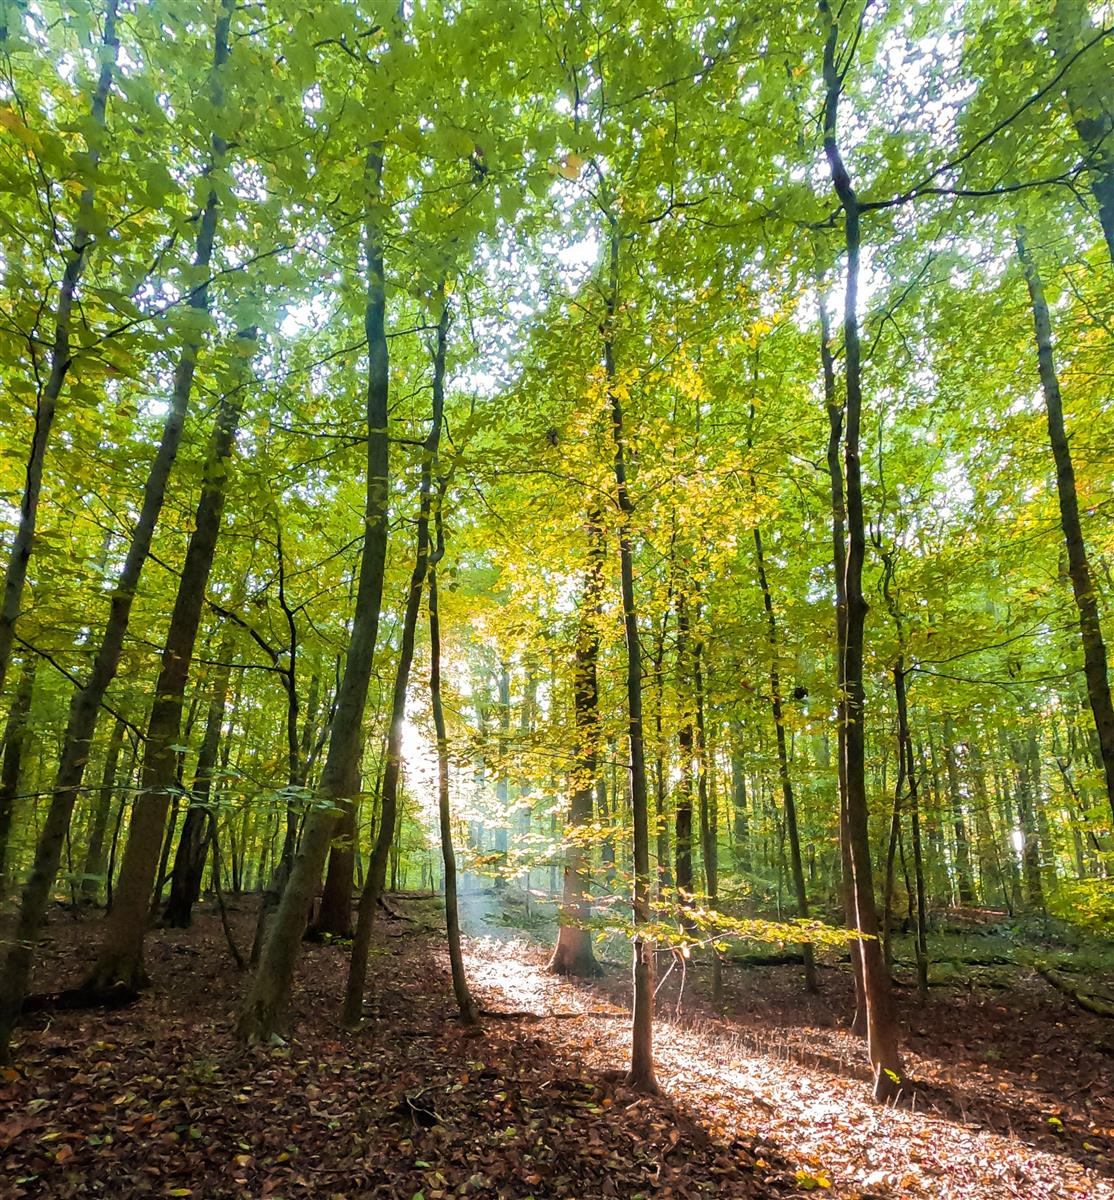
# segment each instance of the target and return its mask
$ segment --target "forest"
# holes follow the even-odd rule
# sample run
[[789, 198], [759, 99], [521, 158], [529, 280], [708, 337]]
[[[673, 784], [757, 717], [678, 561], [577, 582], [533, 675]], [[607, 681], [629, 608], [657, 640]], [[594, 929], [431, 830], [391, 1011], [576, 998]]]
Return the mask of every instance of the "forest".
[[1114, 1197], [1114, 709], [1110, 684], [1114, 556], [1114, 4], [1095, 0], [0, 0], [0, 1196], [445, 1200], [449, 1197]]

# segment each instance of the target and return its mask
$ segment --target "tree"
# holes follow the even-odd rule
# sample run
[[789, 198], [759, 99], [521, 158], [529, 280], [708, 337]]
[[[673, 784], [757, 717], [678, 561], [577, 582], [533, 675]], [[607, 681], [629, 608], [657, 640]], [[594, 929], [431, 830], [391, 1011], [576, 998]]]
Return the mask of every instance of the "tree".
[[[57, 871], [66, 834], [88, 760], [89, 747], [105, 692], [117, 671], [133, 603], [165, 497], [171, 471], [180, 444], [200, 342], [196, 334], [186, 341], [176, 370], [159, 449], [148, 474], [140, 513], [112, 599], [102, 639], [85, 684], [74, 692], [48, 813], [37, 846], [34, 865], [23, 891], [15, 936], [8, 952], [0, 995], [0, 1060], [8, 1055], [11, 1035], [23, 1001], [35, 945]], [[208, 272], [216, 229], [218, 202], [215, 190], [210, 186], [198, 230], [194, 258], [194, 272]], [[218, 74], [227, 61], [231, 4], [224, 0], [215, 27], [214, 74]], [[206, 277], [189, 292], [189, 309], [205, 314], [209, 303]]]
[[844, 319], [845, 382], [844, 467], [847, 537], [844, 589], [847, 607], [840, 683], [846, 694], [846, 725], [843, 750], [845, 769], [847, 839], [852, 879], [856, 931], [859, 935], [869, 1055], [874, 1073], [874, 1097], [880, 1102], [898, 1097], [905, 1088], [896, 1024], [892, 1010], [889, 980], [881, 950], [873, 884], [868, 825], [868, 803], [865, 779], [865, 698], [863, 682], [863, 645], [867, 606], [862, 584], [865, 537], [860, 459], [860, 425], [862, 410], [862, 391], [858, 309], [858, 277], [860, 265], [861, 234], [859, 202], [837, 141], [838, 104], [842, 82], [835, 63], [840, 30], [825, 0], [820, 0], [820, 14], [826, 25], [824, 56], [824, 146], [835, 190], [844, 214], [844, 233], [847, 256]]
[[[204, 468], [202, 488], [164, 648], [145, 740], [139, 795], [133, 809], [119, 882], [95, 964], [83, 986], [89, 993], [105, 992], [121, 983], [134, 990], [147, 984], [141, 951], [149, 918], [152, 890], [172, 792], [176, 791], [177, 757], [184, 698], [207, 586], [217, 546], [243, 390], [249, 385], [248, 370], [255, 351], [256, 329], [241, 332], [235, 346], [231, 385], [219, 402]], [[229, 10], [218, 32], [218, 54], [214, 65], [219, 72], [227, 55]]]
[[1024, 230], [1019, 228], [1016, 244], [1031, 302], [1040, 380], [1046, 408], [1048, 435], [1055, 463], [1061, 527], [1068, 558], [1068, 569], [1078, 614], [1088, 698], [1092, 710], [1111, 811], [1114, 817], [1114, 703], [1111, 698], [1106, 649], [1102, 631], [1096, 589], [1081, 526], [1074, 468], [1065, 425], [1062, 397], [1053, 354], [1051, 321], [1041, 279], [1027, 244]]
[[42, 380], [40, 367], [35, 363], [36, 391], [34, 431], [28, 453], [18, 528], [9, 554], [0, 609], [0, 694], [4, 686], [33, 545], [48, 443], [59, 399], [72, 363], [71, 343], [74, 308], [82, 275], [95, 242], [94, 232], [97, 174], [105, 132], [107, 103], [115, 72], [119, 44], [116, 32], [119, 0], [106, 0], [99, 60], [100, 68], [90, 107], [90, 125], [85, 152], [80, 161], [79, 178], [83, 181], [72, 236], [69, 241], [54, 317], [54, 332], [49, 351], [47, 379]]

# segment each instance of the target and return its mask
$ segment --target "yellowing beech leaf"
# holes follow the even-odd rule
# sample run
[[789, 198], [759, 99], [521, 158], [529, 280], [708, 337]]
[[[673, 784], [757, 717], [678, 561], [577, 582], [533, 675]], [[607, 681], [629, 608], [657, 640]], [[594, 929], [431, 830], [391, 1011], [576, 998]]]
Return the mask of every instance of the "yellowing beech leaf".
[[13, 108], [3, 106], [0, 110], [0, 126], [8, 130], [19, 140], [33, 149], [41, 148], [41, 140], [38, 134], [26, 125], [19, 114]]
[[570, 153], [561, 159], [557, 169], [558, 173], [563, 177], [570, 180], [574, 180], [578, 178], [585, 161], [582, 156], [574, 153]]

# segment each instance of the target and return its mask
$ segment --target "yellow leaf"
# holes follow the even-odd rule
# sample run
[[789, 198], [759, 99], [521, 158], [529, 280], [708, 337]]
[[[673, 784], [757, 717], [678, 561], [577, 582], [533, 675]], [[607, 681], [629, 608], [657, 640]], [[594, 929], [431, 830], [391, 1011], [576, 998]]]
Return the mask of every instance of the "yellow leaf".
[[570, 153], [563, 158], [557, 168], [558, 173], [563, 177], [570, 180], [574, 180], [578, 178], [585, 161], [582, 156], [574, 153]]

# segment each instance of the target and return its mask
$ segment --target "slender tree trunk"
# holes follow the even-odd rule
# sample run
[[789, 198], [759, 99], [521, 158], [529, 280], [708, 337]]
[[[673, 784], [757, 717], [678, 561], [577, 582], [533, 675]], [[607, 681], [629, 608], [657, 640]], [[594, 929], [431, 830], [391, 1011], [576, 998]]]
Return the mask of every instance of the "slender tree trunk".
[[[1041, 279], [1026, 242], [1024, 230], [1018, 229], [1016, 244], [1031, 300], [1040, 379], [1046, 407], [1048, 433], [1055, 463], [1061, 525], [1068, 556], [1069, 573], [1079, 618], [1087, 690], [1098, 739], [1109, 805], [1114, 815], [1114, 705], [1111, 698], [1106, 647], [1102, 632], [1098, 599], [1081, 525], [1074, 469], [1065, 425], [1061, 393], [1053, 354], [1051, 321]], [[1110, 177], [1112, 205], [1114, 201], [1114, 177]], [[1108, 215], [1114, 220], [1114, 208]]]
[[[103, 637], [85, 684], [73, 695], [61, 756], [48, 811], [36, 851], [34, 867], [24, 889], [16, 929], [0, 979], [0, 1060], [7, 1057], [11, 1034], [25, 994], [39, 932], [59, 866], [72, 812], [80, 789], [101, 702], [118, 668], [133, 601], [163, 503], [171, 470], [180, 442], [188, 403], [196, 351], [189, 353], [190, 342], [180, 361], [157, 455], [148, 475], [140, 511], [129, 549], [112, 597]], [[216, 196], [212, 191], [199, 227], [195, 265], [207, 273], [216, 221]], [[189, 303], [194, 310], [207, 309], [207, 283], [201, 282], [190, 292]], [[221, 21], [227, 38], [227, 15], [223, 9]]]
[[365, 531], [353, 625], [345, 668], [337, 694], [328, 752], [319, 787], [319, 803], [309, 810], [289, 879], [263, 947], [237, 1023], [238, 1034], [247, 1041], [266, 1040], [284, 1018], [309, 908], [322, 872], [338, 814], [358, 791], [362, 728], [379, 622], [388, 533], [389, 499], [388, 413], [389, 373], [383, 245], [379, 208], [382, 195], [383, 145], [375, 142], [367, 154], [365, 176], [367, 184], [365, 235], [368, 280], [365, 325], [369, 359], [366, 402], [367, 464]]
[[588, 560], [583, 583], [575, 654], [573, 696], [578, 759], [573, 777], [566, 842], [559, 933], [548, 968], [553, 973], [586, 977], [602, 973], [593, 953], [591, 934], [586, 925], [591, 909], [588, 887], [589, 848], [587, 838], [593, 818], [593, 797], [599, 774], [598, 662], [602, 613], [605, 550], [599, 510], [593, 509], [587, 521]]
[[[693, 658], [697, 769], [697, 790], [702, 854], [708, 907], [714, 913], [718, 908], [718, 803], [715, 788], [714, 769], [715, 755], [707, 734], [705, 716], [704, 642], [698, 636], [693, 647]], [[722, 964], [714, 936], [711, 943], [711, 990], [713, 1002], [718, 1003], [722, 998]]]
[[171, 927], [184, 928], [191, 924], [193, 908], [200, 894], [207, 847], [215, 831], [216, 817], [213, 807], [213, 779], [218, 767], [218, 754], [224, 720], [231, 669], [230, 657], [234, 646], [230, 628], [223, 638], [218, 652], [220, 664], [216, 671], [206, 717], [206, 725], [196, 767], [190, 801], [178, 846], [171, 881], [171, 889], [164, 912], [164, 923]]
[[101, 775], [101, 785], [94, 804], [93, 817], [82, 874], [81, 892], [84, 898], [94, 903], [100, 895], [106, 863], [104, 841], [116, 789], [118, 764], [127, 726], [122, 718], [116, 719], [108, 745]]
[[135, 792], [135, 781], [139, 750], [137, 743], [132, 748], [128, 766], [124, 776], [124, 784], [118, 801], [105, 873], [105, 885], [106, 907], [111, 910], [113, 899], [113, 892], [119, 840], [124, 823], [124, 818]]
[[922, 1002], [928, 995], [927, 921], [926, 900], [919, 809], [919, 789], [908, 715], [906, 680], [907, 674], [904, 657], [900, 655], [893, 669], [893, 676], [898, 729], [898, 752], [902, 767], [900, 774], [907, 791], [910, 815], [916, 894], [915, 956], [917, 965], [918, 989]]
[[[163, 651], [154, 700], [148, 722], [139, 794], [134, 805], [115, 902], [108, 918], [97, 959], [82, 987], [94, 994], [121, 983], [135, 990], [147, 984], [142, 947], [150, 918], [152, 890], [164, 845], [168, 809], [174, 797], [176, 813], [180, 797], [177, 744], [182, 734], [183, 703], [223, 514], [229, 469], [247, 379], [243, 377], [255, 347], [255, 329], [239, 334], [232, 349], [239, 359], [240, 382], [221, 398], [207, 451], [201, 492]], [[214, 105], [218, 112], [222, 100], [219, 75], [228, 57], [229, 29], [234, 0], [223, 0], [216, 37]], [[196, 338], [186, 343], [176, 374], [176, 389], [189, 393], [201, 342]], [[218, 199], [212, 190], [205, 211], [204, 245], [196, 255], [206, 269], [213, 249]], [[224, 141], [214, 134], [212, 148], [214, 167], [224, 159]], [[195, 308], [207, 312], [208, 295], [203, 292]]]
[[899, 737], [903, 744], [902, 750], [905, 760], [908, 788], [911, 836], [914, 861], [914, 876], [916, 888], [916, 958], [919, 996], [922, 1004], [928, 997], [927, 910], [920, 819], [919, 786], [908, 720], [904, 665], [902, 661], [900, 675], [895, 670], [895, 691], [898, 695]]
[[961, 905], [970, 906], [975, 900], [968, 833], [964, 815], [958, 765], [958, 753], [954, 723], [950, 715], [945, 715], [943, 732], [945, 765], [956, 846], [956, 868], [958, 896]]
[[901, 831], [901, 806], [906, 774], [906, 764], [899, 744], [897, 778], [895, 784], [889, 834], [887, 839], [883, 888], [883, 912], [881, 924], [884, 961], [888, 970], [892, 970], [892, 941], [896, 859]]
[[457, 890], [457, 869], [452, 837], [448, 740], [441, 693], [441, 643], [436, 568], [444, 553], [444, 537], [440, 504], [435, 513], [436, 543], [429, 567], [430, 693], [438, 762], [438, 814], [443, 864], [447, 939], [454, 994], [463, 1023], [473, 1026], [479, 1024], [479, 1013], [468, 986], [462, 951]]
[[[674, 812], [675, 877], [682, 922], [688, 923], [684, 910], [692, 905], [694, 890], [692, 852], [694, 764], [694, 732], [691, 705], [686, 702], [678, 733], [678, 740], [680, 780], [675, 791]], [[690, 620], [683, 586], [678, 589], [676, 603], [678, 633], [677, 640], [678, 676], [683, 679], [690, 675]]]
[[666, 636], [669, 612], [668, 597], [661, 622], [656, 632], [652, 669], [653, 673], [655, 706], [654, 713], [655, 736], [654, 741], [654, 813], [656, 840], [657, 876], [659, 893], [672, 884], [669, 856], [669, 839], [666, 809], [665, 758], [663, 736], [664, 680], [663, 674]]
[[[280, 853], [276, 862], [274, 844], [280, 820], [278, 813], [268, 818], [258, 871], [262, 894], [250, 956], [251, 965], [256, 964], [273, 917], [291, 872], [297, 847], [301, 813], [305, 804], [304, 790], [311, 766], [311, 758], [307, 748], [311, 739], [318, 682], [316, 675], [312, 676], [307, 716], [300, 736], [298, 728], [300, 705], [297, 668], [299, 639], [295, 612], [287, 603], [285, 587], [285, 562], [280, 524], [277, 534], [278, 568], [278, 599], [285, 616], [288, 632], [286, 666], [281, 674], [286, 700], [287, 783], [284, 808], [285, 827]], [[334, 928], [330, 922], [323, 928], [313, 930], [314, 934], [329, 932], [342, 936], [350, 935], [351, 887], [352, 861], [351, 848], [356, 826], [356, 808], [354, 803], [341, 813], [340, 824], [349, 832], [348, 890], [328, 894], [328, 901], [333, 915], [340, 913]], [[333, 875], [333, 858], [331, 854], [329, 875]], [[343, 881], [343, 872], [336, 872], [337, 881]], [[334, 840], [333, 854], [338, 850]]]
[[1033, 909], [1044, 909], [1044, 891], [1041, 870], [1041, 849], [1036, 817], [1037, 793], [1037, 781], [1033, 767], [1034, 756], [1031, 740], [1024, 743], [1016, 736], [1012, 744], [1012, 753], [1017, 770], [1018, 787], [1017, 798], [1021, 830], [1023, 836], [1022, 863], [1028, 902]]
[[32, 701], [37, 658], [30, 654], [23, 662], [19, 680], [5, 723], [2, 748], [3, 760], [0, 770], [0, 901], [4, 898], [10, 862], [10, 838], [16, 799], [19, 793], [24, 752], [29, 734], [28, 721]]
[[[154, 880], [149, 908], [151, 918], [156, 916], [163, 897], [169, 866], [171, 850], [175, 842], [184, 786], [179, 775], [176, 782], [176, 789], [172, 792], [168, 816], [164, 823], [162, 845]], [[182, 756], [176, 755], [180, 762]]]
[[321, 899], [316, 916], [311, 924], [310, 933], [315, 937], [330, 936], [347, 938], [352, 936], [352, 907], [356, 836], [357, 836], [355, 804], [348, 806], [339, 819], [331, 846]]
[[[820, 349], [826, 409], [829, 425], [826, 459], [830, 481], [832, 521], [832, 542], [836, 629], [836, 707], [838, 800], [839, 804], [840, 892], [846, 927], [855, 928], [855, 910], [851, 884], [852, 874], [847, 818], [847, 792], [845, 747], [847, 720], [846, 686], [844, 674], [847, 624], [846, 567], [846, 508], [841, 451], [844, 415], [837, 393], [829, 314], [821, 289], [818, 285], [821, 338]], [[861, 944], [853, 941], [850, 950], [855, 1006], [851, 1027], [853, 1034], [866, 1037], [867, 1031]]]
[[750, 837], [745, 764], [741, 744], [742, 727], [740, 722], [733, 721], [731, 728], [732, 741], [731, 758], [731, 777], [734, 853], [736, 865], [740, 873], [746, 874], [750, 869], [749, 836]]
[[626, 440], [621, 399], [617, 388], [614, 349], [615, 326], [618, 316], [619, 256], [619, 231], [615, 217], [609, 216], [609, 279], [606, 320], [604, 328], [604, 361], [614, 445], [614, 473], [620, 521], [619, 536], [621, 595], [627, 663], [626, 676], [634, 880], [632, 909], [634, 921], [632, 1055], [627, 1084], [637, 1090], [652, 1093], [658, 1092], [653, 1055], [653, 1002], [654, 948], [642, 929], [650, 920], [651, 887], [649, 818], [642, 704], [641, 652], [634, 584], [633, 546], [631, 525], [634, 509], [627, 478]]
[[[778, 660], [779, 650], [779, 631], [766, 571], [763, 542], [760, 528], [756, 525], [753, 530], [758, 578], [766, 614], [770, 661], [769, 679], [771, 692], [770, 703], [775, 732], [779, 779], [781, 788], [786, 829], [789, 841], [791, 870], [798, 917], [808, 919], [809, 911], [801, 851], [795, 799], [790, 772]], [[819, 991], [812, 943], [806, 942], [802, 944], [805, 986], [810, 994]], [[752, 490], [756, 486], [752, 477]]]
[[0, 695], [3, 691], [33, 543], [47, 447], [59, 398], [72, 361], [71, 344], [73, 312], [80, 281], [94, 244], [95, 178], [100, 158], [99, 135], [105, 130], [107, 102], [116, 69], [118, 42], [116, 34], [118, 0], [106, 0], [98, 77], [91, 104], [91, 120], [97, 131], [89, 140], [80, 164], [86, 181], [79, 200], [78, 212], [59, 288], [47, 376], [38, 389], [32, 440], [26, 463], [19, 521], [6, 568], [0, 611]]
[[845, 570], [847, 614], [843, 680], [848, 701], [844, 751], [847, 798], [847, 839], [851, 861], [856, 929], [860, 937], [869, 1056], [874, 1073], [874, 1098], [880, 1102], [897, 1099], [905, 1089], [897, 1025], [893, 1012], [889, 978], [882, 955], [872, 877], [865, 770], [865, 700], [863, 678], [864, 635], [867, 606], [862, 584], [865, 537], [859, 446], [862, 399], [861, 362], [857, 301], [861, 240], [859, 201], [837, 143], [838, 104], [842, 83], [836, 64], [839, 30], [826, 0], [819, 0], [820, 15], [827, 26], [824, 53], [825, 108], [824, 113], [824, 146], [835, 190], [843, 210], [847, 263], [844, 323], [844, 346], [846, 366], [846, 425], [844, 437], [847, 525], [848, 543]]
[[[604, 829], [604, 834], [601, 847], [601, 862], [605, 881], [609, 889], [614, 885], [616, 873], [616, 858], [613, 814], [608, 802], [608, 787], [607, 780], [601, 773], [596, 782], [595, 789], [595, 801], [597, 817]], [[616, 749], [614, 742], [609, 738], [608, 745], [608, 752], [612, 760]], [[614, 766], [611, 775], [614, 777]]]
[[509, 845], [506, 818], [509, 801], [509, 783], [507, 763], [510, 729], [510, 680], [508, 667], [505, 661], [500, 663], [497, 682], [498, 692], [498, 718], [499, 730], [496, 781], [496, 805], [500, 821], [494, 832], [494, 845], [500, 859], [494, 885], [497, 891], [505, 889], [507, 881], [507, 866]]
[[342, 1012], [342, 1022], [350, 1027], [357, 1025], [362, 1015], [368, 956], [376, 909], [382, 896], [388, 860], [400, 814], [397, 805], [402, 763], [402, 736], [405, 719], [406, 701], [420, 607], [430, 557], [429, 524], [433, 499], [432, 472], [439, 445], [443, 415], [446, 347], [450, 309], [444, 301], [438, 323], [433, 365], [432, 422], [423, 449], [416, 541], [415, 563], [411, 576], [401, 635], [399, 656], [394, 687], [381, 799], [380, 821], [360, 901]]

